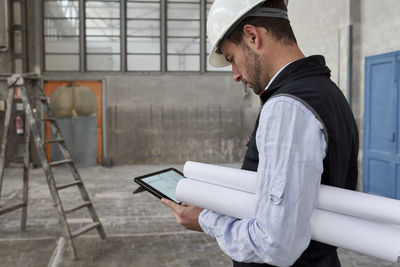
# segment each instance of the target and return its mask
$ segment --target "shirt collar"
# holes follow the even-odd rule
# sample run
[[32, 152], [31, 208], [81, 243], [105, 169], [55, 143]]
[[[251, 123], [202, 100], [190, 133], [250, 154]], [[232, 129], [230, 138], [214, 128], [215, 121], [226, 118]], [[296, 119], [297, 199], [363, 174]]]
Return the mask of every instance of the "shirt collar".
[[269, 87], [277, 76], [278, 76], [280, 72], [284, 69], [290, 64], [294, 61], [292, 61], [288, 63], [279, 70], [271, 79], [266, 87], [263, 92], [266, 92], [264, 91], [268, 90]]

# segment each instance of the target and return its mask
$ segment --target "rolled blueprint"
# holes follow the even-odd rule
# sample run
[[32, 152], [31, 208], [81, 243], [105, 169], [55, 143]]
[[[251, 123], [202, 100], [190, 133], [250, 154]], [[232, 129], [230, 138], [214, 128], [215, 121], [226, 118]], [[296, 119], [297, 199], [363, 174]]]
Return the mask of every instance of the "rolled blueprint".
[[378, 258], [393, 262], [397, 262], [400, 251], [400, 227], [397, 225], [381, 223], [336, 213], [315, 209], [313, 213], [311, 221], [312, 235], [312, 239], [324, 243], [362, 253]]
[[[373, 220], [387, 223], [400, 224], [400, 201], [393, 199], [373, 195], [325, 185], [321, 185], [319, 193], [319, 198], [317, 204], [317, 208], [325, 210]], [[256, 183], [256, 172], [249, 171], [233, 168], [188, 161], [185, 165], [184, 170], [184, 175], [189, 178], [226, 187], [251, 193], [255, 193]]]
[[[397, 225], [387, 224], [323, 210], [315, 209], [311, 219], [312, 239], [321, 242], [365, 254], [392, 262], [396, 262], [400, 252], [400, 227]], [[196, 206], [208, 209], [222, 214], [241, 219], [253, 217], [253, 210], [255, 198], [254, 194], [249, 193], [190, 179], [182, 179], [178, 184], [176, 192], [177, 199], [183, 202]]]
[[325, 185], [320, 185], [319, 198], [316, 206], [321, 209], [363, 218], [387, 223], [400, 224], [400, 201], [394, 199], [368, 194], [344, 189]]
[[239, 218], [253, 217], [254, 198], [254, 194], [249, 193], [215, 185], [207, 183], [205, 183], [190, 179], [181, 179], [178, 184], [176, 190], [176, 198], [185, 203], [195, 206], [200, 207], [233, 217]]
[[255, 172], [233, 168], [214, 165], [202, 163], [187, 161], [184, 166], [183, 172], [185, 177], [206, 182], [212, 184], [221, 185], [235, 189], [251, 193], [255, 193], [256, 179]]

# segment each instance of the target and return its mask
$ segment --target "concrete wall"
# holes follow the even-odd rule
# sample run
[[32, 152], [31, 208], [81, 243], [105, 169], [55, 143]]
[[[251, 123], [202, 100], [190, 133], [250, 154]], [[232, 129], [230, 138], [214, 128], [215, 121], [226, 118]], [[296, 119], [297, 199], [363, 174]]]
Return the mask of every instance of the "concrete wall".
[[104, 85], [105, 106], [104, 145], [105, 157], [110, 159], [114, 165], [129, 164], [152, 164], [183, 163], [188, 160], [219, 163], [236, 162], [241, 162], [260, 107], [259, 98], [249, 91], [245, 97], [243, 84], [234, 82], [230, 73], [169, 73], [161, 74], [137, 73], [108, 75], [91, 73], [86, 75], [72, 74], [67, 75], [53, 74], [45, 74], [45, 79], [58, 80], [102, 80]]
[[[364, 69], [365, 57], [388, 52], [400, 50], [400, 37], [398, 33], [400, 18], [398, 11], [400, 7], [400, 1], [394, 0], [377, 1], [371, 0], [332, 0], [323, 2], [316, 0], [297, 0], [289, 2], [289, 16], [300, 46], [306, 55], [317, 54], [322, 54], [326, 57], [327, 65], [332, 69], [332, 80], [338, 84], [345, 94], [349, 95], [349, 60], [353, 61], [352, 74], [352, 107], [360, 125], [362, 127], [363, 109], [364, 79]], [[349, 25], [353, 26], [352, 47], [352, 58], [349, 57]]]
[[360, 36], [360, 43], [359, 47], [360, 58], [355, 66], [360, 74], [359, 79], [358, 89], [360, 93], [359, 98], [359, 107], [361, 112], [364, 113], [364, 84], [365, 80], [364, 76], [365, 58], [369, 56], [381, 54], [400, 50], [400, 36], [399, 32], [400, 26], [400, 1], [396, 0], [375, 1], [371, 0], [363, 0], [360, 7], [361, 11]]
[[194, 160], [206, 162], [237, 162], [242, 161], [248, 139], [255, 122], [259, 105], [255, 96], [243, 97], [243, 86], [239, 84], [234, 84], [230, 74], [165, 74], [163, 75], [140, 75], [107, 77], [106, 81], [107, 95], [107, 148], [109, 157], [117, 164], [162, 163], [182, 163], [188, 160]]
[[[363, 135], [364, 101], [364, 79], [365, 57], [400, 50], [400, 37], [399, 33], [400, 23], [400, 1], [394, 0], [377, 1], [373, 0], [334, 0], [326, 1], [310, 0], [297, 0], [289, 2], [289, 15], [300, 46], [307, 55], [319, 53], [326, 56], [327, 64], [332, 69], [332, 80], [336, 82], [351, 101], [352, 108], [357, 120], [360, 132], [360, 149], [362, 149]], [[351, 40], [351, 46], [349, 46], [349, 25], [353, 26], [353, 34]], [[362, 151], [360, 157], [360, 168], [362, 163]]]

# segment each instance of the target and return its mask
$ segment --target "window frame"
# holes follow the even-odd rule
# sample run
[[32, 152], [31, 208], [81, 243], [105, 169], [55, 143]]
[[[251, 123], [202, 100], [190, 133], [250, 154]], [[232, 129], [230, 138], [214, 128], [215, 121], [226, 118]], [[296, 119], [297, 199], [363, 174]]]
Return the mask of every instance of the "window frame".
[[[115, 73], [210, 73], [216, 72], [225, 74], [228, 70], [220, 70], [208, 69], [207, 59], [208, 55], [207, 48], [206, 19], [207, 9], [213, 1], [211, 0], [199, 0], [192, 3], [199, 4], [200, 12], [200, 19], [193, 19], [190, 21], [199, 21], [199, 32], [197, 38], [199, 37], [199, 53], [184, 53], [184, 55], [191, 56], [197, 56], [199, 59], [199, 70], [168, 70], [168, 57], [172, 55], [168, 50], [168, 38], [176, 38], [173, 36], [168, 36], [167, 31], [167, 24], [169, 20], [167, 16], [168, 12], [167, 7], [168, 3], [179, 4], [179, 3], [186, 4], [190, 3], [189, 1], [169, 0], [73, 0], [68, 0], [79, 4], [77, 17], [79, 26], [79, 35], [69, 36], [59, 35], [54, 37], [64, 38], [71, 37], [78, 39], [78, 53], [47, 52], [46, 47], [46, 38], [53, 36], [45, 33], [45, 21], [50, 19], [72, 19], [68, 17], [59, 17], [45, 16], [45, 4], [51, 2], [57, 3], [57, 0], [44, 0], [42, 3], [42, 54], [42, 69], [44, 73], [106, 73], [108, 72]], [[96, 54], [107, 56], [110, 53], [93, 53], [87, 51], [87, 37], [95, 37], [86, 35], [86, 20], [92, 18], [86, 15], [86, 2], [118, 2], [120, 11], [119, 21], [120, 33], [118, 37], [120, 41], [120, 48], [119, 53], [112, 53], [112, 55], [119, 55], [120, 61], [120, 66], [119, 70], [87, 70], [88, 61], [86, 57]], [[136, 20], [146, 21], [145, 20], [159, 21], [160, 25], [160, 34], [157, 36], [128, 36], [128, 21], [134, 21]], [[50, 70], [46, 68], [46, 55], [71, 55], [78, 56], [79, 60], [79, 70]], [[160, 13], [158, 19], [133, 18], [128, 18], [128, 3], [152, 3], [160, 5]], [[160, 49], [159, 53], [132, 52], [128, 52], [128, 38], [140, 38], [138, 37], [149, 38], [160, 38], [159, 45]], [[159, 56], [160, 66], [159, 70], [128, 70], [128, 57], [137, 55], [142, 56], [150, 55], [151, 56]], [[185, 19], [171, 19], [174, 21], [185, 21]], [[191, 38], [191, 36], [179, 36], [182, 38]], [[100, 37], [107, 37], [105, 34]], [[174, 56], [179, 54], [173, 53]]]

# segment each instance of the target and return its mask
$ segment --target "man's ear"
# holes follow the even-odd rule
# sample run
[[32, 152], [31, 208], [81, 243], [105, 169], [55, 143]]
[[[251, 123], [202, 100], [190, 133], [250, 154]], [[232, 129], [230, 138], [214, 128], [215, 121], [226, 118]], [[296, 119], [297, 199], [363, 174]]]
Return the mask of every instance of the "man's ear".
[[246, 24], [243, 28], [243, 39], [246, 44], [251, 48], [259, 49], [261, 46], [261, 41], [262, 43], [261, 36], [261, 31], [256, 27], [254, 25]]

